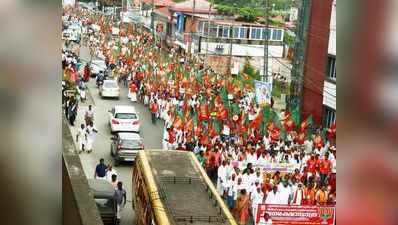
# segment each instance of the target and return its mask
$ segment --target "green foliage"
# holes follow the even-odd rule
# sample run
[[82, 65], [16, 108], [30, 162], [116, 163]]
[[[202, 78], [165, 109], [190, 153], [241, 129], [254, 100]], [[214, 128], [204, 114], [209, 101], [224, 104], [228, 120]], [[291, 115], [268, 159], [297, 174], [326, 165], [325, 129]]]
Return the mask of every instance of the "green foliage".
[[284, 43], [286, 43], [289, 47], [293, 48], [295, 43], [295, 37], [291, 35], [287, 32], [285, 32], [284, 35]]
[[257, 17], [262, 16], [263, 13], [262, 13], [260, 9], [252, 8], [248, 7], [244, 7], [239, 9], [239, 15], [245, 20], [243, 21], [249, 22], [253, 22], [257, 20]]
[[238, 10], [234, 7], [227, 5], [216, 5], [216, 7], [215, 7], [220, 13], [228, 15], [234, 15], [237, 11]]
[[261, 80], [260, 74], [259, 70], [256, 70], [250, 63], [249, 59], [247, 58], [245, 62], [245, 64], [243, 68], [242, 73], [244, 73], [248, 75], [249, 75], [249, 77], [255, 80]]

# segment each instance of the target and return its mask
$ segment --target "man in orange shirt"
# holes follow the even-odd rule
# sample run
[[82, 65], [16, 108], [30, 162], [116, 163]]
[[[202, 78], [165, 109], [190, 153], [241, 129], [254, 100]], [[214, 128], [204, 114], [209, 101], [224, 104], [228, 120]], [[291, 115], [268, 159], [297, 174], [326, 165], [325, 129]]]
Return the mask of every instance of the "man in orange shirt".
[[158, 105], [155, 99], [154, 102], [151, 104], [150, 109], [151, 113], [152, 123], [156, 125], [156, 117], [158, 110]]
[[315, 154], [312, 154], [310, 159], [308, 159], [306, 163], [307, 165], [307, 170], [308, 172], [307, 179], [309, 179], [309, 177], [314, 176], [315, 178], [316, 172], [316, 161], [314, 155]]
[[324, 156], [324, 159], [321, 160], [320, 165], [320, 175], [321, 183], [322, 185], [326, 185], [326, 181], [328, 177], [329, 176], [331, 171], [332, 165], [331, 161], [329, 159], [329, 154], [327, 151]]
[[326, 186], [324, 185], [322, 185], [321, 189], [318, 190], [315, 197], [316, 201], [316, 204], [319, 205], [326, 205], [328, 201], [328, 193], [326, 189]]
[[314, 187], [314, 183], [309, 183], [307, 187], [304, 190], [304, 199], [303, 204], [306, 205], [315, 205], [315, 198], [316, 192]]

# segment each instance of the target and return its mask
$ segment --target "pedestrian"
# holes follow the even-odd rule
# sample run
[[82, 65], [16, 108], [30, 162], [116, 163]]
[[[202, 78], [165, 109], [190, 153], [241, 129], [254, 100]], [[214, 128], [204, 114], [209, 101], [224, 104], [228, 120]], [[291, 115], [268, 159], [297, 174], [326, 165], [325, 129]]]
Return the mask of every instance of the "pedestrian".
[[88, 109], [85, 113], [85, 118], [86, 126], [87, 126], [92, 122], [94, 122], [94, 112], [92, 108], [92, 105], [90, 105], [89, 104]]
[[77, 114], [78, 104], [75, 98], [72, 96], [69, 102], [68, 113], [69, 118], [69, 122], [71, 126], [74, 126], [74, 124]]
[[98, 133], [98, 131], [94, 126], [92, 121], [90, 121], [86, 129], [87, 137], [87, 143], [86, 145], [87, 153], [91, 153], [93, 148], [93, 144], [95, 140], [96, 136], [96, 133]]
[[117, 179], [117, 175], [115, 174], [114, 173], [111, 177], [111, 181], [110, 182], [112, 186], [112, 187], [116, 189], [117, 187], [118, 180]]
[[328, 190], [327, 192], [326, 187], [327, 186], [323, 185], [320, 187], [322, 188], [317, 191], [315, 197], [317, 206], [318, 205], [326, 205], [326, 204], [328, 200]]
[[126, 204], [127, 199], [126, 198], [126, 192], [122, 185], [123, 185], [121, 181], [120, 180], [117, 184], [117, 188], [115, 190], [114, 197], [116, 201], [117, 207], [117, 224], [120, 224], [121, 216], [122, 209], [123, 209]]
[[106, 178], [107, 180], [111, 182], [112, 180], [112, 176], [115, 175], [117, 176], [117, 171], [114, 169], [113, 168], [111, 163], [109, 163], [107, 167]]
[[79, 155], [83, 150], [84, 153], [85, 149], [85, 148], [87, 137], [85, 130], [85, 125], [83, 124], [81, 124], [81, 126], [78, 131], [76, 137], [76, 141], [78, 145], [78, 151]]
[[94, 178], [97, 179], [102, 179], [106, 180], [106, 177], [107, 167], [104, 163], [104, 159], [102, 157], [99, 162], [99, 164], [97, 164], [95, 171]]
[[86, 66], [85, 64], [83, 75], [84, 73], [83, 77], [85, 82], [88, 82], [91, 74], [89, 73], [91, 73], [90, 68], [88, 63], [86, 63]]
[[269, 214], [268, 213], [264, 213], [264, 215], [261, 219], [260, 217], [260, 220], [258, 224], [259, 225], [272, 225], [272, 221]]
[[217, 190], [221, 197], [222, 196], [224, 195], [224, 190], [225, 184], [227, 181], [227, 174], [226, 161], [223, 161], [221, 166], [217, 168]]
[[274, 184], [272, 188], [272, 192], [271, 190], [267, 195], [265, 202], [267, 204], [280, 204], [281, 200], [280, 197], [280, 193], [278, 192], [278, 188], [276, 184]]
[[[258, 185], [256, 186], [256, 190], [252, 192], [251, 196], [252, 210], [252, 217], [255, 218], [257, 217], [257, 211], [258, 205], [264, 203], [265, 197], [264, 199], [264, 194], [261, 189], [261, 187], [262, 186]], [[256, 184], [258, 184], [257, 181]]]
[[129, 90], [129, 96], [128, 96], [132, 102], [137, 102], [137, 93], [138, 89], [137, 86], [134, 81], [130, 81]]
[[240, 195], [237, 200], [235, 210], [235, 214], [239, 225], [246, 225], [248, 221], [249, 217], [250, 200], [250, 196], [247, 193], [245, 189], [242, 189]]
[[152, 122], [155, 126], [156, 124], [156, 118], [158, 111], [158, 105], [156, 100], [154, 100], [150, 107]]

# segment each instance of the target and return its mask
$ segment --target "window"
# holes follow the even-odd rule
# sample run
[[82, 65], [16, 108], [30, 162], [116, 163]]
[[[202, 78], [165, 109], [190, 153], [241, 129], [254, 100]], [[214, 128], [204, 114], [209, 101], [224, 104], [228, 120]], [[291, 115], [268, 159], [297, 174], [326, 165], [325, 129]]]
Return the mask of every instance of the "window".
[[223, 32], [222, 37], [227, 38], [229, 37], [230, 29], [230, 27], [225, 27], [224, 25], [223, 30]]
[[265, 29], [262, 29], [262, 39], [265, 40], [263, 39], [267, 40], [266, 37], [268, 37], [268, 41], [270, 39], [271, 35], [271, 30], [267, 28], [263, 28]]
[[233, 29], [233, 33], [232, 37], [235, 38], [239, 38], [239, 29], [241, 28], [237, 27], [234, 27]]
[[332, 56], [329, 56], [328, 59], [328, 72], [327, 74], [328, 78], [333, 79], [331, 80], [336, 80], [336, 58]]
[[248, 32], [249, 28], [247, 27], [241, 27], [240, 30], [239, 34], [239, 38], [245, 39], [243, 38], [248, 38], [249, 34]]
[[205, 22], [203, 23], [202, 34], [206, 34], [207, 36], [208, 32], [208, 22]]
[[261, 39], [262, 29], [260, 28], [253, 28], [252, 26], [251, 31], [251, 39]]
[[115, 118], [120, 119], [137, 119], [137, 115], [133, 113], [117, 113], [115, 116]]
[[214, 37], [218, 36], [217, 35], [218, 29], [218, 27], [213, 25], [211, 26], [210, 27], [210, 32], [209, 36]]
[[230, 27], [228, 26], [218, 26], [218, 37], [227, 38], [229, 37], [229, 31]]
[[324, 126], [326, 127], [330, 127], [336, 120], [336, 111], [334, 109], [327, 107], [325, 107], [324, 110]]
[[272, 35], [272, 40], [278, 41], [282, 41], [282, 30], [277, 29], [279, 30], [274, 29]]

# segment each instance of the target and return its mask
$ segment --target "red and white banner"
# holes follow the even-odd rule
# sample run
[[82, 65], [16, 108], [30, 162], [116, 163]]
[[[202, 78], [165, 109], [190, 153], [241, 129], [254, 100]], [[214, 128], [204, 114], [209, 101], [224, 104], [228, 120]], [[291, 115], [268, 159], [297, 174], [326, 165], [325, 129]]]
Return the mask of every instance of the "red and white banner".
[[256, 225], [261, 224], [259, 221], [264, 220], [264, 214], [268, 212], [273, 225], [334, 225], [335, 217], [335, 206], [306, 206], [284, 205], [279, 205], [259, 204], [256, 217]]

